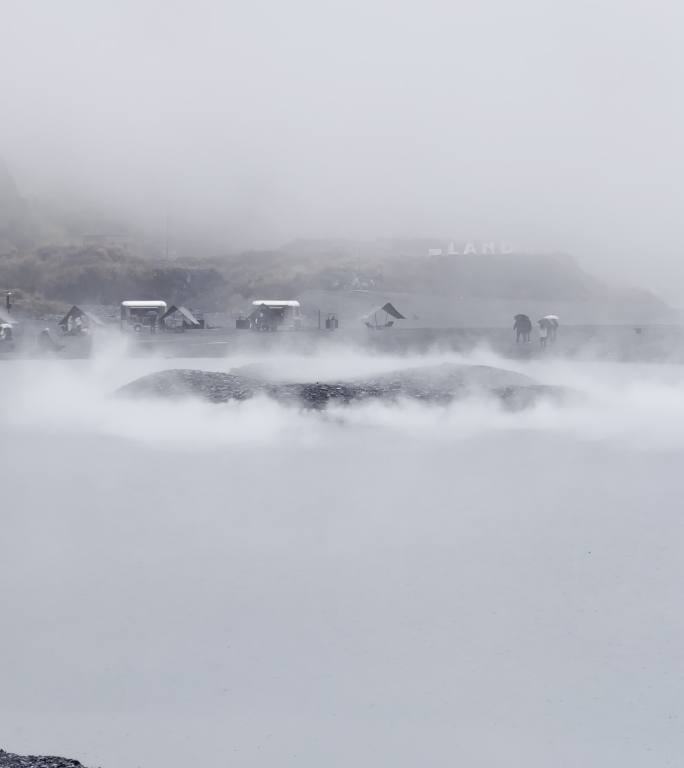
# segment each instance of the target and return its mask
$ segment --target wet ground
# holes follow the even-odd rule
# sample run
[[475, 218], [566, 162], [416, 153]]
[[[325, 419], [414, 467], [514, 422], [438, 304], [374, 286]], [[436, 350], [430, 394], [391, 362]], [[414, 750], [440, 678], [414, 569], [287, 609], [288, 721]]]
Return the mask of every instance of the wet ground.
[[684, 327], [675, 325], [645, 326], [574, 326], [561, 326], [556, 343], [543, 349], [535, 333], [530, 344], [516, 344], [512, 329], [496, 327], [464, 328], [396, 328], [374, 331], [364, 329], [344, 328], [337, 331], [306, 330], [297, 332], [262, 333], [221, 328], [190, 331], [183, 333], [121, 334], [116, 327], [96, 333], [92, 338], [63, 337], [53, 328], [53, 336], [62, 349], [49, 352], [37, 349], [35, 338], [38, 328], [28, 328], [17, 334], [16, 345], [0, 347], [0, 360], [21, 357], [53, 356], [66, 359], [88, 357], [112, 346], [125, 348], [128, 355], [145, 357], [150, 356], [207, 358], [283, 352], [294, 354], [318, 354], [327, 348], [349, 348], [380, 354], [422, 354], [435, 350], [465, 353], [484, 346], [504, 357], [523, 360], [559, 357], [636, 362], [670, 361], [684, 363]]

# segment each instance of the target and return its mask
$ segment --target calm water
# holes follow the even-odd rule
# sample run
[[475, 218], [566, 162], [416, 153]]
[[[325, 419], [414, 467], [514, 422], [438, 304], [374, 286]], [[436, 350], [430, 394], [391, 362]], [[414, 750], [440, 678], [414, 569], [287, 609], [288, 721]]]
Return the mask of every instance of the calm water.
[[[557, 364], [524, 369], [543, 380], [572, 383], [584, 394], [579, 404], [510, 415], [478, 401], [445, 408], [367, 406], [323, 415], [297, 413], [263, 400], [235, 406], [114, 401], [111, 390], [148, 370], [186, 364], [178, 361], [133, 361], [111, 357], [90, 362], [5, 364], [0, 370], [2, 478], [0, 745], [13, 751], [61, 753], [104, 768], [207, 764], [320, 766], [385, 765], [665, 766], [678, 764], [684, 745], [681, 726], [684, 628], [681, 609], [684, 467], [684, 391], [680, 368]], [[277, 359], [279, 371], [304, 377], [393, 369], [407, 361], [349, 356]]]

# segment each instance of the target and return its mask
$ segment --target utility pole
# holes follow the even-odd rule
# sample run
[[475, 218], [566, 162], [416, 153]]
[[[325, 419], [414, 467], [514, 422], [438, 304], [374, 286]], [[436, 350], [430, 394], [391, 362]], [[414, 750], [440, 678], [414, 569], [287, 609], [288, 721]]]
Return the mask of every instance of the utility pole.
[[168, 262], [169, 256], [169, 213], [167, 205], [165, 220], [165, 257]]

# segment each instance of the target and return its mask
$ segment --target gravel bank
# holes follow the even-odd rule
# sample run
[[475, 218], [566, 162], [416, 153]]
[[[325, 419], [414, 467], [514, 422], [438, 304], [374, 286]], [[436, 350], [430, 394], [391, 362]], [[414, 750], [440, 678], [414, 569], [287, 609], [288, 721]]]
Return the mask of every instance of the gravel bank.
[[281, 382], [234, 373], [214, 372], [190, 369], [175, 369], [154, 373], [133, 381], [118, 390], [121, 395], [174, 398], [192, 396], [216, 403], [248, 399], [258, 395], [265, 395], [282, 402], [310, 408], [323, 408], [329, 403], [347, 404], [367, 400], [394, 401], [404, 399], [443, 404], [472, 395], [480, 395], [498, 398], [506, 407], [517, 408], [529, 406], [543, 397], [560, 398], [566, 391], [559, 387], [540, 384], [522, 374], [494, 367], [445, 364], [438, 366], [407, 369], [361, 380], [322, 382]]
[[81, 763], [77, 760], [64, 758], [55, 756], [38, 756], [32, 755], [24, 756], [10, 753], [0, 749], [0, 768], [83, 768]]

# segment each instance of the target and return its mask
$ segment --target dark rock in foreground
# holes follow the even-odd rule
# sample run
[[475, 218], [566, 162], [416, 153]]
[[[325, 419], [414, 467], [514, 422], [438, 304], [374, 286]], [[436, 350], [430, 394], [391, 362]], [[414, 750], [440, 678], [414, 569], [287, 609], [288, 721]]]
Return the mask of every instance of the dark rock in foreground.
[[118, 390], [119, 394], [130, 396], [177, 398], [193, 396], [217, 403], [245, 400], [258, 395], [266, 395], [280, 402], [311, 408], [323, 408], [329, 403], [348, 404], [354, 402], [372, 400], [396, 401], [403, 398], [430, 403], [446, 404], [473, 395], [481, 395], [498, 398], [507, 407], [514, 409], [530, 406], [543, 397], [558, 399], [566, 392], [563, 388], [539, 384], [525, 375], [495, 367], [444, 364], [439, 366], [409, 369], [364, 379], [330, 382], [281, 382], [230, 373], [185, 369], [168, 370], [148, 375], [134, 381]]
[[0, 748], [0, 768], [82, 768], [82, 764], [77, 760], [69, 759], [53, 756], [22, 756], [6, 752]]

